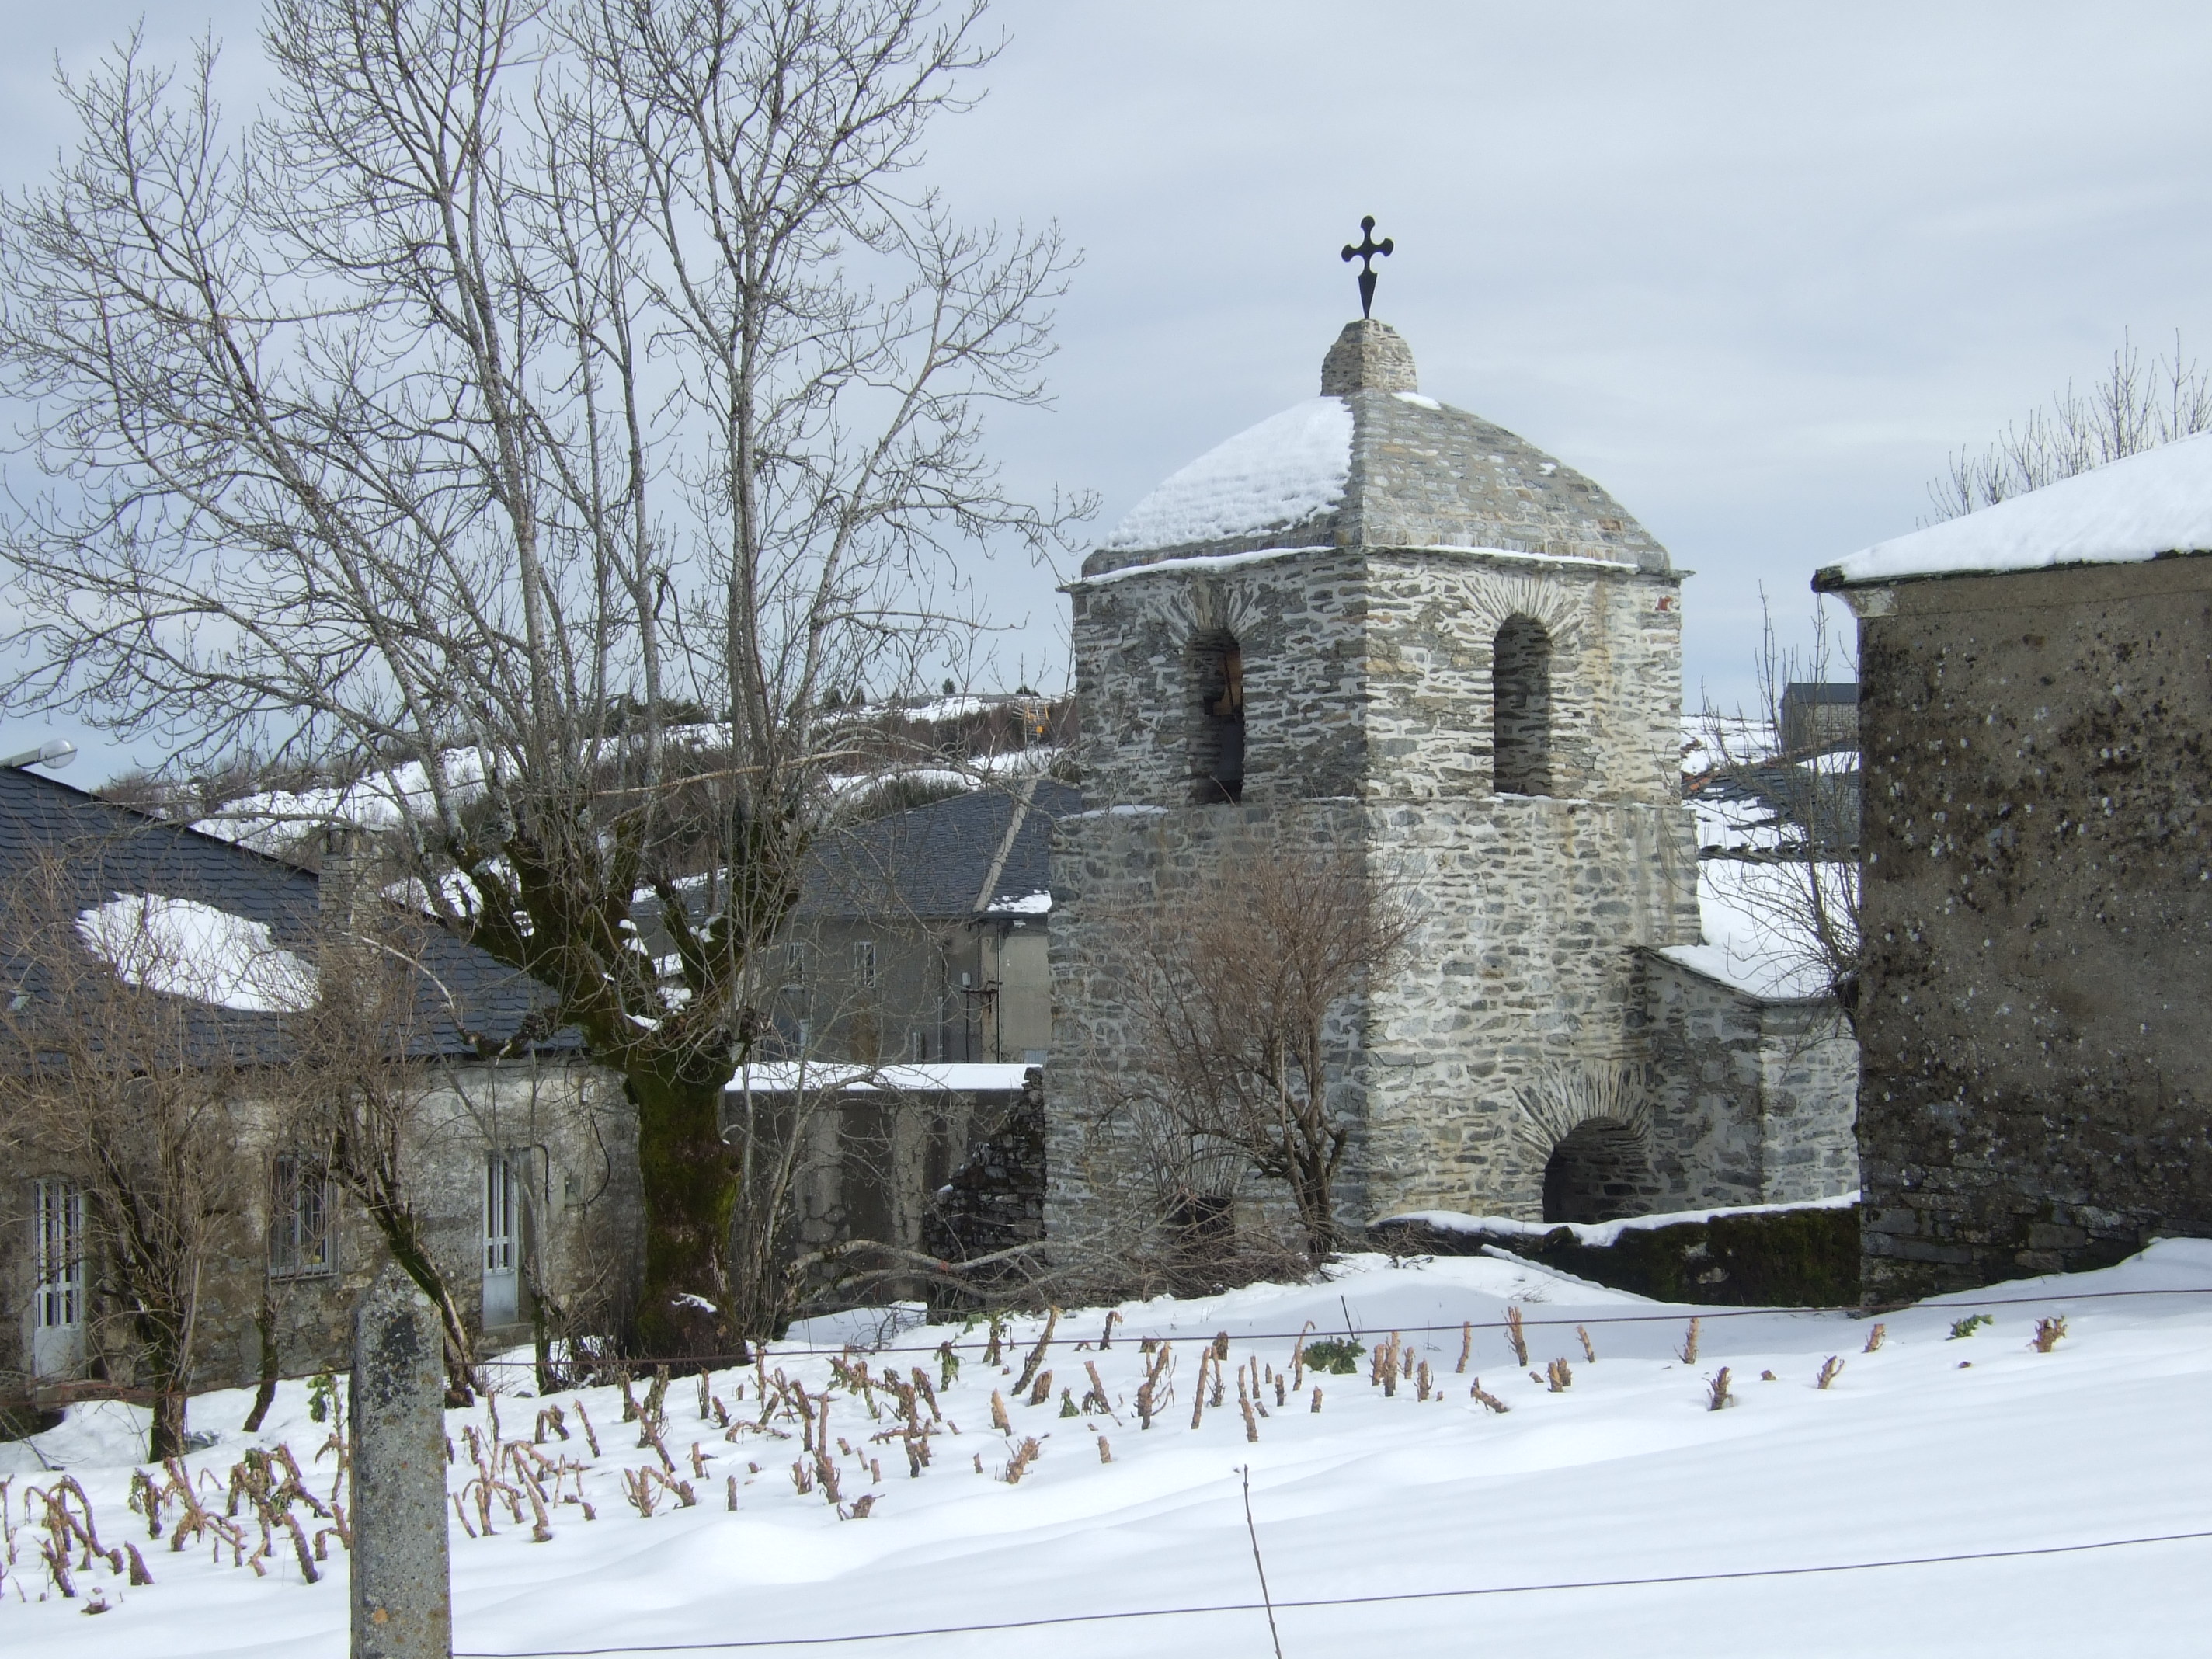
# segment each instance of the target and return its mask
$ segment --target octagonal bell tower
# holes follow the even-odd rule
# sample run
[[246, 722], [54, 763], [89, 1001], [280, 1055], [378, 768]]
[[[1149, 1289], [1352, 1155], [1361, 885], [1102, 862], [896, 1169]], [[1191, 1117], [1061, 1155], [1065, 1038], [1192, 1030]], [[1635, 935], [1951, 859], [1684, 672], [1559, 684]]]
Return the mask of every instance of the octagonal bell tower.
[[[1343, 1224], [1423, 1207], [1539, 1218], [1553, 1148], [1578, 1130], [1645, 1142], [1638, 950], [1698, 939], [1692, 817], [1680, 800], [1680, 585], [1662, 547], [1599, 487], [1501, 428], [1420, 393], [1410, 347], [1384, 322], [1348, 325], [1323, 359], [1319, 393], [1232, 437], [1162, 483], [1090, 555], [1070, 592], [1087, 811], [1060, 826], [1054, 854], [1052, 948], [1056, 1018], [1048, 1109], [1048, 1232], [1073, 1237], [1162, 1203], [1157, 1153], [1116, 1103], [1133, 1055], [1116, 922], [1242, 860], [1303, 848], [1350, 848], [1419, 916], [1411, 951], [1344, 1019], [1331, 1085], [1355, 1133], [1337, 1190]], [[1648, 1146], [1620, 1159], [1620, 1179], [1656, 1208], [1668, 1175]], [[1249, 1178], [1210, 1198], [1264, 1212], [1273, 1195]]]

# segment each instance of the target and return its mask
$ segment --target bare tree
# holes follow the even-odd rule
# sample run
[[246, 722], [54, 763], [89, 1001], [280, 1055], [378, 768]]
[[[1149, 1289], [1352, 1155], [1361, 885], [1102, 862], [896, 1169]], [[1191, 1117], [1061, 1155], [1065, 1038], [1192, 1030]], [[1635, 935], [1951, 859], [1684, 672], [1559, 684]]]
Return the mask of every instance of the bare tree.
[[[280, 1133], [353, 1201], [396, 1261], [437, 1309], [444, 1337], [449, 1400], [465, 1405], [479, 1387], [472, 1341], [451, 1285], [432, 1249], [418, 1171], [424, 1155], [424, 1103], [443, 1079], [432, 1024], [424, 1005], [443, 988], [422, 969], [422, 926], [380, 905], [368, 915], [335, 907], [318, 950], [319, 996], [289, 1022], [286, 1108], [280, 1115]], [[465, 1032], [465, 1012], [455, 1007], [447, 1022]]]
[[148, 1455], [155, 1461], [183, 1452], [204, 1300], [218, 1261], [240, 1241], [251, 1206], [253, 1164], [242, 1149], [238, 1102], [260, 1059], [252, 1023], [226, 1018], [194, 990], [251, 1006], [283, 1008], [304, 988], [297, 962], [272, 949], [257, 959], [239, 957], [236, 939], [212, 941], [161, 901], [121, 899], [79, 913], [83, 884], [70, 860], [97, 860], [92, 850], [78, 847], [33, 859], [0, 896], [0, 935], [9, 940], [12, 978], [0, 1015], [8, 1060], [0, 1069], [0, 1144], [14, 1141], [33, 1171], [68, 1181], [82, 1194], [89, 1328], [121, 1324], [130, 1364], [153, 1396]]
[[[727, 1348], [728, 1233], [739, 1178], [718, 1117], [723, 1085], [762, 1030], [752, 957], [783, 919], [845, 725], [819, 717], [830, 690], [908, 683], [976, 624], [957, 549], [996, 541], [1040, 550], [1083, 505], [1027, 506], [1002, 489], [981, 444], [986, 407], [1041, 403], [1051, 305], [1071, 263], [1055, 233], [967, 229], [916, 179], [928, 122], [964, 106], [994, 51], [971, 3], [942, 19], [920, 0], [270, 0], [263, 41], [276, 76], [272, 106], [233, 133], [210, 98], [211, 52], [181, 81], [147, 64], [136, 39], [66, 91], [82, 137], [50, 183], [9, 203], [0, 231], [0, 387], [31, 411], [31, 453], [64, 487], [20, 502], [4, 545], [14, 575], [13, 707], [72, 709], [123, 733], [161, 728], [190, 769], [245, 751], [386, 779], [420, 889], [446, 926], [555, 989], [555, 1018], [622, 1075], [638, 1110], [647, 1233], [635, 1342], [659, 1356]], [[674, 948], [656, 961], [630, 922], [640, 893], [658, 894]]]
[[1856, 680], [1856, 667], [1821, 606], [1813, 613], [1811, 645], [1802, 649], [1782, 646], [1762, 593], [1762, 636], [1756, 664], [1757, 697], [1752, 708], [1723, 711], [1708, 700], [1697, 723], [1696, 742], [1705, 750], [1703, 768], [1687, 781], [1707, 812], [1725, 826], [1717, 840], [1700, 848], [1700, 884], [1726, 888], [1721, 897], [1756, 927], [1758, 963], [1774, 981], [1817, 985], [1832, 995], [1855, 1034], [1862, 946], [1861, 777], [1854, 704], [1850, 733], [1794, 732], [1785, 697], [1791, 685]]
[[1350, 1016], [1354, 999], [1371, 977], [1397, 960], [1413, 931], [1413, 915], [1399, 898], [1382, 890], [1355, 853], [1271, 850], [1267, 855], [1227, 861], [1202, 888], [1165, 893], [1154, 912], [1127, 925], [1128, 988], [1139, 1090], [1147, 1103], [1186, 1137], [1196, 1158], [1226, 1150], [1289, 1190], [1310, 1261], [1321, 1261], [1340, 1242], [1332, 1188], [1351, 1135], [1332, 1077], [1333, 1021]]
[[2177, 330], [2172, 357], [2158, 356], [2146, 368], [2126, 335], [2104, 375], [2084, 392], [2070, 383], [1978, 456], [1962, 449], [1952, 457], [1945, 476], [1928, 486], [1939, 520], [1956, 517], [2134, 453], [2212, 428], [2212, 372], [2185, 355]]

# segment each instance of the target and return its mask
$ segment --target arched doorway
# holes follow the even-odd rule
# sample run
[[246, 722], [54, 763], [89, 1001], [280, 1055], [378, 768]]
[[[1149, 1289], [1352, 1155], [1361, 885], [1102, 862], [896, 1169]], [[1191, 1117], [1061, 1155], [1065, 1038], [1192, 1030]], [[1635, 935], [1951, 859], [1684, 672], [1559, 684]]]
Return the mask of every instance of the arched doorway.
[[1546, 1223], [1594, 1223], [1620, 1218], [1643, 1212], [1648, 1180], [1648, 1162], [1644, 1136], [1617, 1119], [1595, 1118], [1584, 1121], [1556, 1143], [1545, 1166], [1543, 1193], [1543, 1218]]

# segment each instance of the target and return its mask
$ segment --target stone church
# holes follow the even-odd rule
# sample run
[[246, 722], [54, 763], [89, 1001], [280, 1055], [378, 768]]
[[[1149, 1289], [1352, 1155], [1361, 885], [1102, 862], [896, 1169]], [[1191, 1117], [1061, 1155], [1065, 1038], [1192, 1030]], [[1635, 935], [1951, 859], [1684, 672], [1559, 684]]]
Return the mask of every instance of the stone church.
[[[1073, 659], [1085, 736], [1084, 811], [1060, 818], [1054, 840], [1050, 948], [1056, 1020], [1048, 1084], [1048, 1232], [1072, 1238], [1172, 1200], [1115, 1079], [1133, 1060], [1115, 920], [1228, 863], [1295, 849], [1350, 849], [1419, 916], [1410, 950], [1369, 985], [1336, 1030], [1333, 1097], [1353, 1132], [1336, 1191], [1343, 1225], [1425, 1209], [1565, 1220], [1828, 1196], [1856, 1185], [1851, 1126], [1856, 1048], [1816, 995], [1760, 994], [1701, 978], [1698, 847], [1681, 790], [1681, 580], [1663, 547], [1600, 487], [1502, 428], [1421, 393], [1409, 345], [1382, 321], [1350, 324], [1323, 359], [1319, 393], [1231, 439], [1164, 482], [1095, 549], [1072, 585]], [[1274, 1195], [1248, 1175], [1212, 1199], [1257, 1216]]]

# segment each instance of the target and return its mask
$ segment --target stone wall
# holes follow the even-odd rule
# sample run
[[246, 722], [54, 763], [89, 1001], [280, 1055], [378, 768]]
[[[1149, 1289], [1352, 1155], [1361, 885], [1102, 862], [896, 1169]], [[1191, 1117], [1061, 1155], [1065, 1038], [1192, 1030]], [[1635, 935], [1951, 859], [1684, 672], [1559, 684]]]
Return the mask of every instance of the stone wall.
[[1075, 586], [1073, 592], [1074, 662], [1082, 709], [1085, 796], [1088, 805], [1182, 807], [1194, 799], [1202, 720], [1200, 651], [1225, 631], [1242, 647], [1245, 716], [1244, 801], [1252, 804], [1354, 794], [1367, 765], [1362, 708], [1367, 652], [1363, 558], [1354, 550], [1316, 549], [1223, 567], [1218, 561], [1182, 561], [1146, 567]]
[[[1132, 1021], [1125, 989], [1132, 970], [1123, 927], [1152, 915], [1234, 861], [1359, 847], [1367, 816], [1354, 802], [1338, 801], [1291, 807], [1227, 805], [1169, 811], [1153, 807], [1103, 810], [1060, 820], [1054, 830], [1050, 955], [1056, 1020], [1047, 1087], [1047, 1235], [1107, 1254], [1139, 1243], [1165, 1215], [1186, 1173], [1176, 1166], [1162, 1128], [1140, 1098], [1146, 1036]], [[1336, 1033], [1331, 1058], [1341, 1109], [1352, 1122], [1355, 1139], [1336, 1191], [1340, 1215], [1359, 1218], [1366, 1213], [1362, 1075], [1364, 1023], [1353, 1012]], [[1289, 1221], [1288, 1195], [1218, 1175], [1205, 1185], [1235, 1200], [1241, 1224], [1273, 1228]]]
[[[1091, 1236], [1160, 1199], [1146, 1186], [1155, 1156], [1127, 1105], [1127, 1073], [1141, 1057], [1143, 1036], [1127, 1024], [1121, 981], [1130, 969], [1115, 929], [1233, 860], [1352, 845], [1416, 913], [1418, 925], [1403, 963], [1346, 1012], [1332, 1059], [1341, 1114], [1354, 1133], [1337, 1192], [1340, 1218], [1353, 1224], [1407, 1209], [1450, 1208], [1540, 1218], [1544, 1165], [1556, 1141], [1615, 1097], [1617, 1079], [1640, 1066], [1644, 1036], [1635, 945], [1673, 944], [1694, 934], [1688, 819], [1680, 809], [1508, 797], [1384, 807], [1346, 803], [1096, 814], [1062, 822], [1055, 844], [1053, 961], [1060, 1018], [1051, 1078], [1049, 1229], [1055, 1237]], [[1255, 1217], [1270, 1212], [1262, 1194], [1249, 1194]]]
[[1859, 1185], [1854, 1112], [1858, 1047], [1832, 1000], [1764, 1001], [1655, 954], [1643, 961], [1652, 1060], [1652, 1157], [1663, 1200], [1652, 1207], [1662, 1212], [1710, 1206], [1801, 1202], [1846, 1194]]
[[2113, 1261], [2160, 1233], [2212, 1234], [2212, 1138], [2206, 1133], [2212, 1050], [2212, 848], [2206, 843], [2205, 802], [2212, 798], [2212, 559], [2197, 558], [1925, 580], [1852, 595], [1860, 611], [1867, 957], [1859, 1007], [1864, 1054], [1860, 1110], [1868, 1294], [1885, 1298]]

